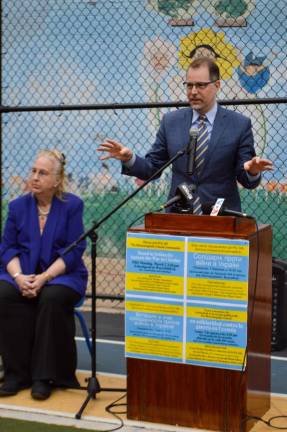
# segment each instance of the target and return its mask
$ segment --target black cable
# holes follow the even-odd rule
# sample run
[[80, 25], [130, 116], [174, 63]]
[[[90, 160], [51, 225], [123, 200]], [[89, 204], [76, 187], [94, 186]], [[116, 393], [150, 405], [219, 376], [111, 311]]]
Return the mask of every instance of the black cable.
[[241, 425], [242, 427], [243, 423], [246, 423], [251, 420], [261, 421], [262, 422], [268, 426], [269, 426], [268, 421], [263, 420], [261, 417], [253, 416], [247, 416], [241, 421]]
[[271, 424], [272, 421], [276, 419], [285, 418], [287, 419], [287, 417], [286, 415], [282, 415], [280, 416], [274, 416], [269, 419], [270, 420], [265, 420], [260, 417], [254, 416], [248, 416], [242, 421], [246, 422], [250, 420], [254, 420], [263, 422], [266, 426], [276, 429], [283, 430], [287, 430], [287, 426], [285, 427], [275, 426]]
[[[257, 222], [254, 218], [256, 225], [257, 247], [257, 259], [256, 266], [255, 281], [255, 285], [253, 301], [250, 320], [250, 328], [252, 328], [252, 323], [254, 315], [255, 302], [257, 285], [258, 272], [259, 260], [259, 234], [258, 236], [259, 231]], [[286, 430], [287, 430], [287, 426], [285, 427], [280, 427], [272, 425], [272, 421], [276, 419], [282, 418], [286, 418], [287, 420], [287, 415], [283, 415], [279, 416], [274, 416], [269, 419], [270, 420], [265, 420], [261, 417], [255, 416], [247, 416], [241, 421], [241, 425], [245, 422], [252, 420], [260, 421], [267, 425], [267, 426], [275, 429]], [[243, 367], [244, 367], [245, 360], [247, 355], [247, 347], [246, 347], [244, 356]], [[241, 372], [240, 383], [241, 383], [243, 368], [242, 368]], [[251, 341], [251, 337], [248, 342], [250, 343]]]
[[142, 214], [135, 219], [129, 224], [127, 229], [130, 229], [134, 224], [135, 223], [146, 215], [144, 214], [146, 213]]
[[268, 426], [276, 429], [287, 430], [287, 426], [285, 427], [280, 427], [272, 425], [271, 422], [276, 419], [284, 418], [287, 419], [287, 415], [283, 415], [279, 416], [275, 416], [271, 417], [268, 421]]
[[[256, 234], [257, 246], [256, 251], [257, 249], [256, 258], [256, 266], [255, 279], [253, 296], [252, 309], [251, 307], [250, 319], [248, 325], [249, 328], [247, 332], [250, 335], [251, 333], [253, 319], [255, 306], [256, 293], [257, 289], [258, 279], [259, 257], [259, 228], [256, 219], [252, 217], [255, 223], [256, 227]], [[241, 384], [242, 375], [244, 371], [244, 367], [246, 363], [246, 359], [248, 350], [248, 343], [250, 343], [252, 339], [249, 336], [249, 339], [245, 348], [243, 361], [240, 373], [241, 373], [240, 382]]]
[[255, 304], [256, 296], [258, 281], [258, 274], [259, 262], [259, 258], [260, 254], [259, 253], [260, 249], [259, 245], [260, 241], [259, 236], [259, 228], [257, 222], [255, 218], [253, 218], [254, 221], [256, 225], [256, 235], [257, 245], [256, 264], [255, 281], [254, 286], [253, 299], [252, 306], [249, 323], [250, 335], [249, 338], [248, 343], [250, 343], [252, 339], [251, 337], [252, 323], [253, 323]]
[[[143, 214], [142, 214], [139, 216], [134, 220], [130, 223], [127, 229], [130, 229], [134, 224], [135, 223], [140, 219], [144, 217], [147, 214], [145, 213]], [[158, 213], [162, 211], [163, 209], [164, 208], [160, 208], [158, 209], [153, 211], [152, 213]]]
[[111, 429], [105, 430], [105, 432], [112, 432], [121, 429], [124, 425], [124, 423], [122, 419], [119, 415], [122, 414], [122, 415], [127, 413], [127, 411], [116, 411], [118, 412], [112, 411], [112, 408], [123, 406], [127, 407], [127, 403], [122, 403], [118, 404], [119, 401], [126, 397], [127, 393], [125, 393], [125, 394], [105, 407], [105, 411], [112, 415], [113, 416], [118, 420], [120, 421], [120, 425], [116, 427]]
[[[248, 339], [247, 344], [245, 348], [243, 361], [242, 366], [240, 373], [239, 387], [238, 398], [238, 402], [239, 402], [241, 387], [244, 369], [247, 361], [248, 347], [248, 346], [252, 339], [251, 337], [251, 333], [254, 314], [255, 307], [256, 295], [258, 280], [259, 257], [260, 256], [259, 251], [260, 251], [259, 244], [259, 229], [257, 221], [255, 218], [251, 218], [254, 220], [256, 227], [256, 241], [257, 239], [256, 246], [257, 244], [256, 251], [256, 266], [255, 279], [254, 286], [253, 299], [250, 316], [250, 319], [248, 323], [248, 331], [247, 329]], [[248, 415], [247, 418], [249, 417]]]
[[[259, 244], [259, 228], [256, 219], [252, 217], [249, 217], [254, 220], [256, 227], [256, 264], [255, 279], [254, 286], [253, 299], [250, 316], [250, 320], [248, 320], [248, 329], [247, 327], [248, 340], [245, 349], [241, 368], [238, 388], [237, 401], [239, 407], [240, 399], [241, 385], [246, 363], [247, 356], [248, 352], [248, 346], [251, 341], [251, 332], [252, 326], [255, 307], [256, 295], [258, 280], [259, 257], [260, 256], [259, 251], [260, 251]], [[249, 419], [249, 415], [245, 419], [241, 420], [240, 425], [240, 430], [242, 429], [243, 423]], [[241, 406], [239, 409], [241, 410]], [[257, 418], [260, 419], [262, 418]]]

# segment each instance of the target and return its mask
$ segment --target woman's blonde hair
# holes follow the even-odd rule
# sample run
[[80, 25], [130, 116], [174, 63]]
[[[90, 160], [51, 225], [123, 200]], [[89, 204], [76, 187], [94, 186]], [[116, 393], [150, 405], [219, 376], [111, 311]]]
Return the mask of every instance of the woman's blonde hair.
[[55, 169], [55, 174], [58, 178], [59, 182], [58, 187], [57, 185], [56, 190], [55, 194], [58, 198], [63, 199], [63, 195], [65, 191], [65, 186], [66, 180], [65, 169], [66, 159], [64, 154], [58, 150], [56, 149], [44, 149], [39, 152], [36, 158], [37, 159], [40, 157], [44, 157], [50, 160], [54, 163]]

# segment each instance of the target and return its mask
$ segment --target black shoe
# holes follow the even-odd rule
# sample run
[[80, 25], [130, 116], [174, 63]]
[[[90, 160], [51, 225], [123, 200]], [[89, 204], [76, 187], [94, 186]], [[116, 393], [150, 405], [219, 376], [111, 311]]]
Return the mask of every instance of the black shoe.
[[51, 394], [51, 386], [49, 382], [48, 381], [40, 380], [38, 381], [34, 381], [32, 386], [31, 395], [33, 399], [40, 400], [45, 400], [49, 398]]
[[4, 382], [2, 386], [0, 388], [0, 397], [10, 396], [16, 395], [19, 391], [29, 387], [29, 385], [22, 385], [20, 384], [16, 381], [5, 381], [4, 379]]

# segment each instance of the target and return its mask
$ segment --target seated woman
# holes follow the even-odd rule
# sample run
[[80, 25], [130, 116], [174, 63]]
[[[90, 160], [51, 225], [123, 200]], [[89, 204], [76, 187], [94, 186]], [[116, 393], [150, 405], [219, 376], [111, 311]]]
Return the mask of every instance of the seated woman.
[[0, 388], [0, 396], [14, 395], [20, 390], [32, 386], [32, 398], [43, 400], [49, 397], [54, 386], [65, 387], [74, 387], [79, 385], [75, 375], [77, 357], [75, 341], [74, 307], [85, 293], [87, 282], [87, 270], [81, 258], [87, 242], [82, 241], [67, 254], [63, 254], [66, 248], [83, 233], [83, 201], [71, 193], [64, 192], [64, 172], [65, 156], [57, 150], [44, 150], [39, 153], [33, 165], [28, 184], [30, 192], [10, 202], [7, 219], [0, 249], [1, 270], [0, 275], [0, 351], [2, 355], [5, 375], [4, 382]]

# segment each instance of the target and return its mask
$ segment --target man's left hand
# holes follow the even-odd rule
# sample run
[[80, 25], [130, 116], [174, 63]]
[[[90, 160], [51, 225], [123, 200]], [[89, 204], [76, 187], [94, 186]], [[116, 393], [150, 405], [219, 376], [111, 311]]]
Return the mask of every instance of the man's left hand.
[[267, 159], [263, 159], [257, 156], [255, 156], [250, 160], [244, 163], [244, 169], [251, 175], [256, 175], [263, 171], [270, 171], [273, 169], [273, 165], [271, 161]]

